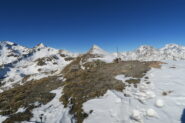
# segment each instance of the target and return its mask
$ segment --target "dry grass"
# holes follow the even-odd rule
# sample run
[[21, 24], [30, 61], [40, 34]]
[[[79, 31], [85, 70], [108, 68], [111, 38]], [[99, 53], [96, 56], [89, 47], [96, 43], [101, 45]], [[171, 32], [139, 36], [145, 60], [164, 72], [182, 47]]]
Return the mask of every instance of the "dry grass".
[[[50, 91], [55, 89], [62, 85], [62, 82], [58, 80], [57, 81], [57, 77], [49, 77], [40, 80], [27, 82], [26, 84], [17, 87], [9, 90], [2, 93], [0, 93], [0, 115], [3, 115], [8, 116], [10, 117], [3, 122], [8, 123], [12, 123], [18, 121], [22, 121], [26, 120], [29, 121], [29, 120], [32, 116], [31, 110], [36, 106], [32, 105], [36, 102], [38, 102], [41, 104], [45, 104], [49, 102], [55, 95], [56, 94], [50, 93]], [[16, 113], [16, 111], [21, 107], [27, 108], [27, 110], [25, 112], [21, 113]]]
[[54, 56], [47, 57], [39, 58], [36, 60], [34, 61], [38, 63], [36, 64], [40, 66], [46, 65], [46, 62], [49, 61], [57, 60], [59, 58], [57, 56], [53, 55]]
[[165, 62], [155, 61], [150, 61], [152, 62], [148, 62], [149, 66], [150, 67], [157, 68], [161, 68], [162, 63], [163, 64], [167, 64]]
[[67, 57], [66, 56], [65, 61], [71, 61], [75, 59], [72, 57]]

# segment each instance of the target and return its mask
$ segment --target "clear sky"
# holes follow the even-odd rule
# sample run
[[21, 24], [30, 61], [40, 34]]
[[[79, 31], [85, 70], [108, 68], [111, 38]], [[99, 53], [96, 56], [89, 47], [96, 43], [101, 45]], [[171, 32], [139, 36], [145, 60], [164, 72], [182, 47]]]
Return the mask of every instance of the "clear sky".
[[156, 47], [161, 47], [168, 43], [176, 43], [181, 45], [185, 45], [185, 0], [0, 0], [0, 40], [9, 40], [28, 47], [32, 47], [41, 42], [49, 46], [61, 49], [65, 49], [77, 52], [83, 52], [89, 49], [91, 45], [96, 44], [109, 51], [115, 51], [117, 46], [121, 50], [132, 50], [143, 44], [152, 45]]

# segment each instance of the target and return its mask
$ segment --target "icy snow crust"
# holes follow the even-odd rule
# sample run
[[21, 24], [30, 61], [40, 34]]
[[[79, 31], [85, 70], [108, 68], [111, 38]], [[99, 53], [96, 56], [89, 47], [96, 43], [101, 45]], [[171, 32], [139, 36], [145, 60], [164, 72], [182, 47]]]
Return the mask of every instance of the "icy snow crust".
[[[102, 97], [95, 99], [90, 100], [83, 104], [83, 108], [85, 112], [93, 111], [88, 117], [88, 118], [84, 120], [84, 123], [94, 123], [98, 122], [105, 123], [165, 123], [181, 123], [181, 117], [183, 110], [185, 107], [185, 92], [184, 94], [185, 80], [184, 76], [185, 68], [185, 61], [165, 61], [169, 64], [164, 64], [161, 69], [155, 69], [153, 68], [145, 75], [149, 77], [150, 84], [145, 83], [143, 78], [137, 89], [133, 87], [127, 87], [123, 92], [119, 92], [111, 90], [107, 91], [107, 93]], [[124, 81], [128, 79], [122, 75], [117, 75], [116, 79]], [[161, 93], [165, 91], [171, 91], [173, 92], [165, 96]], [[123, 93], [125, 93], [129, 96], [124, 97]]]

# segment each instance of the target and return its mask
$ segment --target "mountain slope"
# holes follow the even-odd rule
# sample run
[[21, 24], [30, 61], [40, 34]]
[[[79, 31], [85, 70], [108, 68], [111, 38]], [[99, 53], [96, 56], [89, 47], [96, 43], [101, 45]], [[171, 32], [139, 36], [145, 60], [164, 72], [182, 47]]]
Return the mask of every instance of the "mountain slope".
[[10, 63], [1, 68], [0, 72], [1, 84], [1, 88], [0, 86], [1, 91], [6, 89], [11, 88], [16, 84], [22, 84], [26, 81], [34, 79], [40, 79], [44, 77], [46, 77], [50, 75], [53, 75], [59, 72], [68, 64], [76, 57], [76, 55], [66, 51], [54, 49], [54, 48], [47, 47], [42, 44], [40, 44], [31, 49], [29, 49], [29, 54], [24, 55], [24, 54]]
[[14, 61], [15, 61], [20, 58], [24, 55], [28, 54], [31, 50], [31, 49], [24, 47], [12, 42], [8, 41], [2, 41], [4, 42], [0, 42], [0, 66], [4, 64], [10, 63]]

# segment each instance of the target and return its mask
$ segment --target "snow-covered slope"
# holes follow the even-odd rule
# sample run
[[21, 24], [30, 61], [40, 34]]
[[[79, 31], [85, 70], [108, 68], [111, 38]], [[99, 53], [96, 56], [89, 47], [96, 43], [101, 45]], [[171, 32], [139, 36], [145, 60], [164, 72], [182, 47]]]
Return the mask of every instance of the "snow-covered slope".
[[[14, 84], [21, 84], [25, 82], [26, 81], [34, 79], [40, 79], [47, 76], [55, 74], [61, 71], [66, 65], [70, 63], [73, 58], [77, 56], [76, 54], [71, 53], [67, 51], [54, 49], [54, 48], [47, 47], [42, 44], [39, 44], [33, 48], [29, 49], [29, 54], [23, 55], [22, 54], [22, 58], [20, 55], [18, 59], [11, 60], [13, 61], [11, 62], [0, 69], [0, 73], [1, 83], [2, 84], [1, 89], [7, 89], [13, 87]], [[23, 47], [19, 46], [18, 45], [17, 49], [23, 49]], [[14, 43], [8, 42], [12, 44]], [[5, 46], [4, 46], [5, 48], [7, 47]]]
[[12, 42], [8, 41], [3, 41], [1, 42], [0, 43], [0, 66], [4, 64], [10, 63], [20, 58], [24, 55], [28, 54], [31, 50], [31, 49], [24, 47]]
[[[131, 86], [126, 88], [123, 92], [119, 92], [112, 90], [108, 91], [105, 95], [99, 98], [90, 100], [84, 103], [83, 107], [86, 112], [92, 112], [87, 119], [85, 119], [84, 123], [93, 123], [97, 122], [106, 123], [184, 123], [183, 119], [185, 114], [183, 114], [185, 107], [185, 96], [184, 92], [185, 82], [184, 84], [185, 79], [183, 74], [185, 71], [185, 61], [169, 61], [168, 64], [164, 64], [161, 69], [151, 69], [146, 75], [148, 78], [147, 82], [144, 76], [137, 88]], [[121, 80], [124, 82], [127, 78], [123, 75], [119, 75], [115, 78]]]

